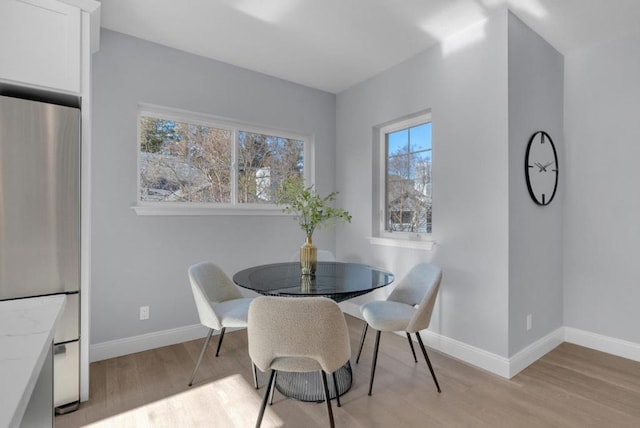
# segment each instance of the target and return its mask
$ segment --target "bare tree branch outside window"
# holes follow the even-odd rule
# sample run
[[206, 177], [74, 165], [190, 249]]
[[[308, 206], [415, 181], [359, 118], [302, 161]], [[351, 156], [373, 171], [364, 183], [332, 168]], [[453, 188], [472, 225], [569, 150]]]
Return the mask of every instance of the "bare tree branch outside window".
[[232, 184], [233, 170], [234, 131], [184, 122], [142, 116], [140, 120], [140, 201], [219, 203], [232, 203], [231, 197], [234, 184], [238, 204], [275, 204], [278, 185], [291, 177], [304, 181], [304, 141], [300, 140], [237, 130], [237, 182]]
[[280, 185], [290, 178], [296, 177], [303, 181], [303, 159], [304, 141], [241, 131], [238, 137], [239, 143], [238, 164], [239, 162], [238, 197], [238, 203], [267, 203], [272, 204], [276, 203], [276, 191]]

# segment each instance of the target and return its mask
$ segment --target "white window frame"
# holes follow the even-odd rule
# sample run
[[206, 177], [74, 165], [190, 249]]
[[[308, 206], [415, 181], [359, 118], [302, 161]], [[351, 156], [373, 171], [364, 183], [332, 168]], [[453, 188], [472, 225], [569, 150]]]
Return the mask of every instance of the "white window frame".
[[377, 187], [378, 193], [377, 216], [374, 220], [375, 228], [373, 231], [373, 236], [369, 238], [371, 244], [415, 249], [430, 250], [435, 243], [433, 239], [433, 228], [431, 233], [399, 232], [391, 232], [386, 229], [386, 195], [387, 161], [387, 134], [409, 128], [432, 121], [431, 111], [425, 111], [376, 127], [378, 142], [378, 158]]
[[[147, 104], [139, 104], [137, 118], [137, 135], [136, 172], [137, 176], [136, 203], [131, 208], [139, 215], [287, 215], [282, 212], [282, 208], [274, 204], [263, 204], [237, 203], [238, 155], [238, 131], [275, 136], [304, 141], [303, 173], [306, 186], [313, 185], [314, 181], [314, 136], [295, 133], [216, 116]], [[232, 153], [231, 178], [232, 182], [231, 197], [230, 203], [174, 202], [141, 201], [140, 197], [140, 120], [142, 116], [148, 116], [160, 119], [181, 122], [221, 129], [228, 130], [232, 133]]]

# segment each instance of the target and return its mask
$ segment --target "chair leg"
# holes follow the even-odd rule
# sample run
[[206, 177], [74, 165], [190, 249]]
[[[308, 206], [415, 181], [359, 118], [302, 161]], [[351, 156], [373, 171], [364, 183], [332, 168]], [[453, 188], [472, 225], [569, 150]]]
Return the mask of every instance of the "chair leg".
[[359, 359], [362, 351], [366, 335], [368, 327], [368, 323], [365, 322], [364, 328], [362, 333], [359, 347], [359, 351], [357, 356], [356, 363], [357, 364], [359, 363]]
[[425, 347], [419, 334], [419, 332], [415, 333], [421, 348], [429, 369], [433, 378], [434, 381], [437, 388], [438, 393], [442, 392], [441, 391], [436, 376], [429, 358]]
[[269, 401], [271, 406], [273, 403], [273, 399], [275, 391], [275, 387], [277, 379], [277, 371], [274, 376], [274, 381], [271, 386], [269, 393], [270, 397]]
[[371, 396], [372, 394], [372, 389], [374, 378], [377, 360], [381, 331], [377, 331], [376, 334], [376, 338], [374, 350], [374, 354], [372, 363], [370, 381], [369, 390], [368, 395]]
[[256, 424], [256, 428], [260, 428], [261, 424], [264, 414], [266, 407], [267, 402], [269, 398], [269, 392], [274, 381], [276, 371], [272, 369], [269, 379], [267, 387], [265, 391], [261, 406]]
[[335, 390], [337, 406], [340, 407], [341, 407], [339, 392], [337, 380], [336, 372], [335, 370], [332, 374], [333, 381]]
[[223, 327], [220, 334], [216, 352], [215, 356], [218, 357], [219, 352], [224, 336], [226, 328], [224, 327]]
[[323, 384], [324, 393], [325, 397], [325, 401], [327, 405], [327, 409], [330, 423], [330, 427], [333, 428], [335, 427], [332, 410], [331, 405], [327, 379], [325, 371], [321, 371], [321, 373]]
[[412, 353], [414, 358], [414, 362], [416, 363], [418, 362], [414, 347], [410, 334], [411, 333], [406, 332], [406, 334]]
[[257, 377], [257, 369], [256, 365], [252, 363], [252, 367], [253, 369], [252, 371], [253, 375], [254, 385], [256, 389], [259, 389]]
[[208, 334], [205, 340], [198, 359], [190, 380], [188, 386], [192, 386], [195, 376], [200, 364], [206, 350], [211, 339], [214, 330], [210, 329]]

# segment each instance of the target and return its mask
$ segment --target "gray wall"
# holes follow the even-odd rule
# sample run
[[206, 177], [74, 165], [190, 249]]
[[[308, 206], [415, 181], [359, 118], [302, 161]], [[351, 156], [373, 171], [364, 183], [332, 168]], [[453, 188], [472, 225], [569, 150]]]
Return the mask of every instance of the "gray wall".
[[[316, 185], [323, 194], [335, 189], [335, 96], [284, 81], [150, 43], [103, 29], [100, 50], [93, 58], [94, 117], [93, 126], [92, 180], [93, 209], [91, 305], [91, 344], [195, 324], [198, 320], [186, 273], [188, 266], [201, 260], [213, 260], [222, 266], [229, 275], [244, 267], [287, 259], [303, 242], [304, 236], [292, 218], [283, 216], [138, 216], [131, 208], [136, 200], [137, 159], [136, 120], [138, 102], [147, 103], [225, 117], [298, 133], [314, 135], [316, 144]], [[335, 232], [319, 232], [313, 241], [321, 248], [334, 249]], [[150, 320], [138, 321], [138, 307], [142, 305], [150, 305]]]
[[[508, 354], [508, 182], [507, 41], [507, 11], [500, 11], [482, 25], [468, 30], [468, 42], [452, 50], [435, 47], [337, 96], [337, 188], [340, 192], [340, 203], [353, 213], [354, 222], [337, 236], [337, 256], [385, 267], [401, 278], [413, 264], [425, 260], [432, 260], [444, 269], [444, 278], [431, 329], [446, 336], [502, 356]], [[378, 190], [372, 185], [372, 127], [425, 109], [432, 109], [433, 127], [434, 237], [439, 244], [430, 252], [370, 245], [366, 237], [372, 234], [372, 194]], [[360, 300], [376, 298], [370, 295]]]
[[[640, 176], [636, 161], [640, 155], [640, 131], [635, 124], [640, 107], [640, 34], [572, 53], [564, 59], [564, 88], [561, 56], [505, 10], [493, 14], [483, 26], [468, 30], [469, 41], [453, 50], [433, 48], [336, 96], [103, 30], [101, 50], [94, 57], [93, 231], [92, 236], [91, 340], [92, 344], [198, 323], [185, 271], [190, 264], [207, 258], [219, 262], [229, 274], [251, 264], [283, 260], [302, 243], [302, 235], [290, 217], [226, 216], [137, 216], [131, 208], [136, 199], [136, 111], [139, 101], [217, 115], [316, 136], [317, 185], [321, 191], [339, 190], [339, 203], [353, 214], [352, 224], [313, 236], [321, 248], [336, 249], [338, 257], [386, 267], [402, 277], [414, 263], [428, 259], [443, 266], [445, 277], [431, 328], [440, 334], [506, 357], [562, 325], [640, 343], [638, 311], [640, 266], [634, 259], [639, 236], [640, 200], [637, 189]], [[432, 109], [434, 124], [434, 237], [438, 243], [431, 252], [371, 245], [373, 196], [373, 127], [424, 109]], [[521, 164], [529, 135], [537, 129], [547, 129], [559, 148], [561, 181], [557, 199], [545, 209], [534, 206], [527, 193]], [[151, 320], [138, 322], [138, 306], [151, 306]], [[526, 333], [525, 318], [530, 313], [534, 316], [533, 329]], [[388, 289], [358, 301], [384, 296]], [[561, 122], [564, 89], [564, 130]]]
[[[564, 154], [563, 121], [563, 56], [515, 16], [509, 13], [508, 48], [509, 70], [509, 356], [514, 354], [536, 340], [563, 326], [562, 285], [562, 213], [566, 163]], [[542, 207], [535, 204], [528, 194], [523, 167], [526, 147], [532, 133], [544, 129], [552, 138], [557, 148], [560, 165], [559, 188], [554, 199], [548, 206]], [[532, 314], [532, 327], [530, 331], [526, 330], [526, 314]]]
[[567, 56], [565, 64], [565, 131], [567, 166], [565, 193], [564, 248], [564, 323], [568, 326], [640, 344], [640, 312], [637, 307], [640, 300], [638, 245], [640, 238], [640, 170], [638, 162], [640, 158], [640, 128], [638, 124], [640, 110], [640, 33], [585, 49]]

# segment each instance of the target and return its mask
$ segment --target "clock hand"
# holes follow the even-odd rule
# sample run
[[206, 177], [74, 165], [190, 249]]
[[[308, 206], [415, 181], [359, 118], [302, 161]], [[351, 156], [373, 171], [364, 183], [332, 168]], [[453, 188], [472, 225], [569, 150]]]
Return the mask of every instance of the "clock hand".
[[546, 168], [554, 163], [554, 161], [552, 161], [544, 165], [544, 169], [546, 172]]
[[547, 167], [548, 167], [554, 163], [554, 161], [552, 161], [543, 165], [541, 163], [537, 162], [536, 161], [536, 166], [538, 166], [539, 170], [539, 172], [547, 172]]

